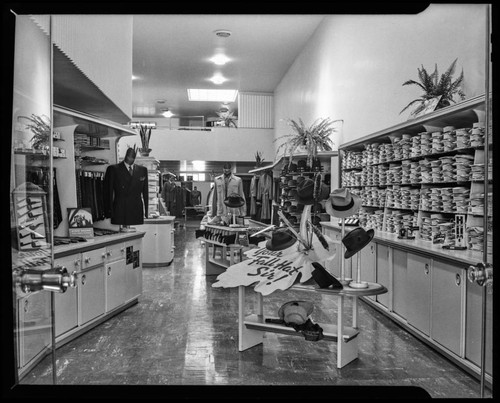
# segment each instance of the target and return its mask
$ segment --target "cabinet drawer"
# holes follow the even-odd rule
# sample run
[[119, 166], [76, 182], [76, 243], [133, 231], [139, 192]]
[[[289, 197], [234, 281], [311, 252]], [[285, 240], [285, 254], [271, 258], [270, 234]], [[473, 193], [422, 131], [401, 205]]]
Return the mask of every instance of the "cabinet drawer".
[[125, 244], [123, 243], [116, 243], [118, 244], [114, 244], [106, 246], [106, 260], [107, 262], [111, 262], [125, 258]]
[[85, 252], [82, 253], [82, 270], [98, 265], [104, 263], [106, 256], [106, 249], [107, 248], [104, 247]]
[[55, 259], [54, 262], [54, 267], [61, 266], [66, 268], [69, 273], [71, 273], [74, 271], [79, 271], [81, 267], [81, 254], [79, 253], [77, 254], [63, 257]]

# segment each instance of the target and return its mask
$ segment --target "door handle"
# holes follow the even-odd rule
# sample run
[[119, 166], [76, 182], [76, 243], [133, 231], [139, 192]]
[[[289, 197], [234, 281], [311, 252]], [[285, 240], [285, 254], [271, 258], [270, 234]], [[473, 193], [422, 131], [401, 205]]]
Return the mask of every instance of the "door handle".
[[76, 287], [77, 276], [76, 272], [68, 273], [66, 267], [62, 266], [58, 266], [47, 270], [19, 269], [14, 274], [14, 280], [24, 293], [28, 293], [42, 290], [56, 292], [64, 293], [68, 287]]
[[475, 282], [481, 286], [493, 286], [493, 270], [492, 265], [488, 263], [483, 263], [481, 262], [475, 265], [470, 265], [467, 270], [467, 277], [469, 281], [473, 283]]

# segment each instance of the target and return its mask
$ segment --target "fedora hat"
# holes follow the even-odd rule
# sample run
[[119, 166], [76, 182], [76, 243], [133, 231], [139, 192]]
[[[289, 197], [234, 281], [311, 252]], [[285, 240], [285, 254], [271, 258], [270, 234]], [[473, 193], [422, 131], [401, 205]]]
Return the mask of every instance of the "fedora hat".
[[297, 170], [297, 164], [296, 164], [292, 162], [288, 167], [288, 171], [291, 172], [296, 172]]
[[274, 230], [271, 235], [271, 239], [266, 242], [266, 249], [273, 251], [278, 251], [286, 249], [291, 246], [297, 241], [290, 230], [287, 228], [279, 228]]
[[374, 236], [374, 229], [370, 229], [366, 231], [361, 227], [357, 227], [344, 236], [342, 242], [346, 248], [346, 251], [344, 256], [346, 259], [351, 257], [355, 254], [361, 250], [370, 243]]
[[293, 179], [292, 179], [288, 181], [287, 186], [289, 187], [293, 187], [297, 186], [297, 181]]
[[315, 181], [307, 177], [306, 179], [299, 183], [296, 188], [297, 192], [297, 196], [296, 198], [298, 202], [306, 205], [310, 205], [314, 203], [314, 189]]
[[325, 204], [325, 208], [327, 213], [331, 216], [339, 218], [343, 218], [348, 217], [357, 212], [361, 204], [361, 198], [355, 194], [351, 193], [349, 189], [345, 188], [340, 188], [334, 190]]
[[302, 176], [298, 176], [296, 180], [297, 184], [298, 184], [305, 180], [305, 177], [301, 175]]
[[307, 320], [310, 315], [313, 311], [314, 307], [313, 303], [306, 301], [289, 301], [281, 306], [278, 312], [279, 318], [286, 323], [291, 323], [299, 325], [304, 324]]
[[342, 289], [343, 287], [341, 283], [332, 275], [318, 262], [312, 262], [314, 269], [311, 274], [313, 278], [318, 284], [320, 288], [327, 288], [331, 286], [332, 289]]
[[242, 206], [245, 204], [245, 200], [238, 194], [237, 193], [233, 193], [226, 197], [225, 201], [224, 199], [224, 204], [228, 207], [233, 208], [237, 208]]

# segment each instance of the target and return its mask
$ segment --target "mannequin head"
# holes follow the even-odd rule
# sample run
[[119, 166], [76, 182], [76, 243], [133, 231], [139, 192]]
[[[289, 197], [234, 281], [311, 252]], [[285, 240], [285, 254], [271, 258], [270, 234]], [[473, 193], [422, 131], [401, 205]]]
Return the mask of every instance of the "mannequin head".
[[229, 177], [231, 175], [232, 171], [232, 167], [231, 163], [227, 162], [223, 164], [223, 172], [225, 177]]
[[128, 148], [126, 152], [124, 161], [129, 165], [132, 165], [134, 162], [136, 157], [136, 153], [134, 149], [132, 148]]

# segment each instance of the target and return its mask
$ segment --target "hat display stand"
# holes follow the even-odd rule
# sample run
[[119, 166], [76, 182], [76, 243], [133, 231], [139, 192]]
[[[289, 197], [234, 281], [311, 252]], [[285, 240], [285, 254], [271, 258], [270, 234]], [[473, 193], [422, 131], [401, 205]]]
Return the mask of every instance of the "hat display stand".
[[361, 289], [368, 288], [368, 283], [364, 281], [361, 281], [361, 261], [360, 257], [361, 255], [359, 251], [357, 254], [357, 267], [356, 280], [350, 281], [348, 285], [352, 288]]
[[[352, 278], [348, 277], [345, 277], [345, 262], [346, 260], [344, 256], [345, 252], [344, 251], [344, 246], [341, 241], [340, 245], [341, 251], [341, 257], [340, 261], [341, 265], [340, 272], [340, 278], [339, 280], [342, 285], [348, 285], [352, 282]], [[344, 239], [345, 233], [345, 221], [346, 220], [342, 219], [341, 228], [341, 239]], [[359, 261], [358, 263], [358, 268], [359, 266]]]

